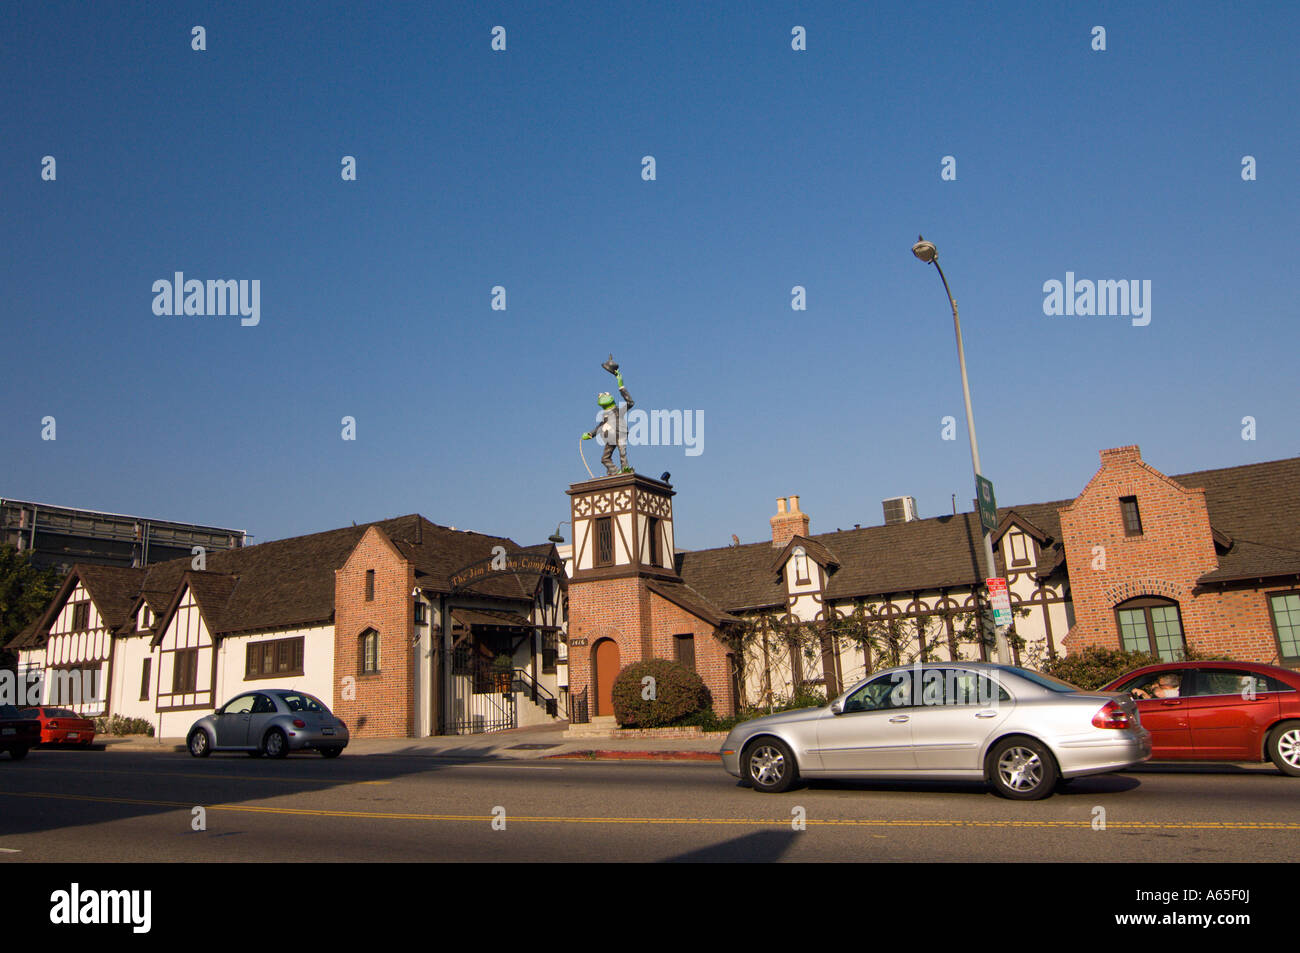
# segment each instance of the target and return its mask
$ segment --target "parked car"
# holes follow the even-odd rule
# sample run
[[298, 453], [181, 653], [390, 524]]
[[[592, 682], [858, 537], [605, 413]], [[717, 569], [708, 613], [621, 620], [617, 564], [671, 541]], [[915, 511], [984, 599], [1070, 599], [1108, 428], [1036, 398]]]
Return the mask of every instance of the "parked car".
[[59, 744], [76, 744], [89, 747], [95, 737], [95, 726], [93, 721], [85, 718], [66, 708], [37, 707], [21, 709], [23, 715], [38, 721], [40, 725], [40, 743], [44, 745]]
[[34, 719], [22, 714], [16, 706], [8, 705], [0, 705], [0, 751], [8, 751], [12, 760], [20, 760], [27, 756], [29, 750], [40, 743], [40, 723]]
[[1300, 672], [1261, 663], [1217, 661], [1194, 661], [1152, 665], [1130, 672], [1107, 685], [1105, 690], [1127, 692], [1135, 698], [1142, 722], [1152, 735], [1153, 760], [1258, 762], [1271, 761], [1286, 775], [1300, 776]]
[[187, 737], [188, 751], [195, 757], [206, 757], [214, 751], [244, 751], [253, 756], [284, 757], [291, 751], [314, 749], [325, 757], [337, 757], [349, 743], [349, 732], [345, 723], [333, 715], [327, 706], [314, 696], [296, 690], [273, 690], [250, 691], [236, 697], [215, 712], [196, 721]]
[[728, 734], [720, 753], [726, 770], [760, 792], [782, 792], [801, 778], [985, 780], [999, 796], [1028, 801], [1048, 796], [1062, 779], [1121, 770], [1145, 761], [1151, 754], [1151, 739], [1139, 722], [1137, 707], [1130, 695], [1083, 690], [1054, 678], [1019, 668], [985, 663], [931, 663], [877, 672], [834, 699], [828, 706], [784, 712], [741, 723]]

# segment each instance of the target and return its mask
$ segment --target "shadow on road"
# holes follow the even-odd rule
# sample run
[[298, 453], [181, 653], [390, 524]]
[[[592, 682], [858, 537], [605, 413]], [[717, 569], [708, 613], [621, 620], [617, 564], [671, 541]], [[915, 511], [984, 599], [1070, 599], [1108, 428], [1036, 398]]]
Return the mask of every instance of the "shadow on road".
[[663, 863], [730, 863], [734, 862], [757, 863], [766, 863], [779, 861], [790, 847], [796, 835], [794, 830], [782, 831], [760, 831], [734, 838], [719, 844], [681, 854], [665, 859]]

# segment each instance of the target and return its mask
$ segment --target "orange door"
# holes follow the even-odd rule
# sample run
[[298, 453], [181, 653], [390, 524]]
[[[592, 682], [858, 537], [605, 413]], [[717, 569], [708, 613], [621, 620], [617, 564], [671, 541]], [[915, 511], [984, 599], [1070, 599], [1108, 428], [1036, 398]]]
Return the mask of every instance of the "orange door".
[[612, 690], [614, 681], [620, 667], [620, 654], [618, 644], [610, 639], [603, 639], [595, 645], [594, 660], [596, 691], [596, 716], [614, 715], [612, 703]]

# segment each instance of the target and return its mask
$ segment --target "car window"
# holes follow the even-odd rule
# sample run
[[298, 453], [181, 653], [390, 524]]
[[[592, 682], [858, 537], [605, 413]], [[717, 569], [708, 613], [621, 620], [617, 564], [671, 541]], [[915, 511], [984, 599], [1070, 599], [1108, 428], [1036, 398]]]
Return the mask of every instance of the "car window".
[[324, 712], [324, 708], [314, 697], [299, 693], [288, 693], [281, 697], [290, 712]]
[[255, 695], [244, 695], [233, 700], [221, 711], [225, 714], [242, 714], [251, 712], [253, 707]]
[[44, 710], [46, 718], [76, 718], [80, 716], [68, 709], [62, 708], [48, 708]]
[[1073, 693], [1081, 691], [1078, 687], [1062, 680], [1042, 673], [1011, 666], [1003, 666], [1002, 669], [1051, 691], [1062, 693]]
[[252, 714], [260, 714], [275, 713], [277, 710], [275, 704], [269, 696], [261, 694], [257, 694], [254, 698], [252, 710]]
[[1136, 700], [1150, 700], [1181, 697], [1184, 687], [1184, 671], [1158, 671], [1140, 675], [1130, 679], [1119, 686], [1116, 691], [1130, 692]]
[[846, 698], [843, 710], [846, 713], [882, 710], [909, 707], [911, 703], [911, 673], [900, 671], [874, 679], [851, 694]]
[[942, 669], [926, 669], [922, 676], [920, 704], [925, 706], [942, 705], [948, 706], [987, 705], [1011, 701], [1011, 696], [1004, 688], [986, 675], [968, 669], [946, 668]]
[[1274, 690], [1269, 685], [1269, 679], [1265, 676], [1239, 669], [1217, 668], [1197, 669], [1191, 693], [1197, 696], [1238, 696], [1245, 699], [1257, 696], [1262, 693]]

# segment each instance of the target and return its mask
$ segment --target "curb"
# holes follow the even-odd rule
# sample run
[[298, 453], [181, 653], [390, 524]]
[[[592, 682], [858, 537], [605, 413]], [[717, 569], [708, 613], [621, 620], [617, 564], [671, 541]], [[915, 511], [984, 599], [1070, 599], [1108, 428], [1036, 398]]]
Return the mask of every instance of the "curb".
[[543, 760], [563, 759], [594, 760], [641, 760], [664, 761], [710, 762], [720, 762], [720, 757], [717, 753], [696, 751], [635, 751], [613, 750], [587, 750], [561, 753], [547, 756]]

